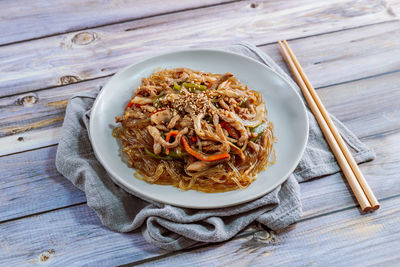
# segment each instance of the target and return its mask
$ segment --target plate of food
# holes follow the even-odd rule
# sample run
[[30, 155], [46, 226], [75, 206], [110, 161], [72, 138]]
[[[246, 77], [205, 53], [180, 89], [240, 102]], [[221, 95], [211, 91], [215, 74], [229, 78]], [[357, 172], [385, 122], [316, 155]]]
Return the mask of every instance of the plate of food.
[[308, 134], [308, 119], [302, 99], [288, 81], [265, 65], [245, 56], [220, 50], [194, 49], [173, 52], [152, 57], [131, 65], [115, 74], [101, 90], [92, 108], [90, 122], [90, 138], [96, 156], [115, 183], [130, 193], [146, 199], [182, 207], [203, 209], [227, 207], [247, 202], [260, 197], [271, 191], [284, 182], [297, 166], [306, 146]]

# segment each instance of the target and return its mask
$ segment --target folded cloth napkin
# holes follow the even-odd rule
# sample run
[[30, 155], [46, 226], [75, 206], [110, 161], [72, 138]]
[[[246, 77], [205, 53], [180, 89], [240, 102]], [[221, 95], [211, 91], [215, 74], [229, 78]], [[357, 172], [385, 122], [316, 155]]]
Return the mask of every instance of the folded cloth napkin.
[[[113, 230], [120, 232], [128, 232], [141, 228], [144, 238], [150, 243], [167, 250], [178, 250], [204, 242], [221, 242], [231, 238], [251, 223], [256, 221], [273, 230], [282, 229], [295, 222], [301, 217], [302, 211], [298, 182], [335, 173], [340, 170], [312, 114], [308, 110], [308, 116], [310, 121], [309, 138], [305, 152], [299, 164], [292, 175], [280, 186], [273, 191], [260, 198], [247, 203], [227, 208], [219, 209], [198, 210], [177, 207], [140, 198], [128, 193], [112, 182], [106, 171], [96, 159], [92, 149], [88, 134], [91, 107], [98, 93], [96, 89], [87, 93], [82, 93], [72, 96], [68, 104], [56, 157], [56, 169], [77, 187], [85, 192], [88, 205], [95, 210], [104, 225]], [[298, 87], [284, 71], [269, 57], [259, 49], [247, 43], [240, 43], [224, 49], [245, 55], [263, 63], [282, 75], [299, 91]], [[351, 149], [358, 164], [375, 158], [374, 153], [369, 149], [337, 119], [333, 118], [335, 124]]]

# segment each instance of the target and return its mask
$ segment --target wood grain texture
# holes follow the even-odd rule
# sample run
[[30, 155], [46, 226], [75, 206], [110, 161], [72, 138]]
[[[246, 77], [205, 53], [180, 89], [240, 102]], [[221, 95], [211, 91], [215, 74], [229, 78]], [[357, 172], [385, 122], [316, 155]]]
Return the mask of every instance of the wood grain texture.
[[41, 0], [33, 2], [28, 0], [6, 0], [0, 2], [0, 16], [2, 19], [0, 26], [0, 45], [24, 40], [73, 31], [131, 20], [157, 15], [223, 3], [232, 1], [228, 0], [182, 1], [172, 0], [163, 1], [159, 0], [147, 0], [125, 1], [121, 0], [107, 1], [72, 0], [68, 1], [57, 1], [57, 3]]
[[[400, 21], [391, 22], [353, 29], [345, 30], [337, 32], [289, 41], [290, 45], [314, 87], [317, 88], [342, 83], [380, 74], [400, 70], [400, 63], [396, 55], [400, 55]], [[268, 53], [277, 62], [281, 65], [285, 66], [277, 44], [262, 46], [261, 49]]]
[[[400, 119], [399, 62], [399, 1], [347, 0], [319, 2], [315, 0], [295, 1], [241, 1], [221, 4], [214, 7], [175, 12], [182, 9], [223, 2], [210, 0], [204, 2], [167, 0], [168, 5], [158, 5], [151, 9], [146, 8], [147, 1], [110, 1], [102, 3], [90, 1], [49, 4], [43, 0], [28, 3], [24, 0], [0, 2], [0, 15], [2, 19], [0, 46], [0, 167], [2, 171], [0, 182], [0, 266], [31, 265], [45, 264], [52, 266], [79, 265], [116, 265], [143, 260], [152, 261], [152, 265], [246, 265], [263, 266], [267, 263], [273, 265], [341, 265], [345, 262], [350, 265], [396, 265], [400, 260], [398, 255], [400, 186], [398, 182], [400, 150]], [[239, 40], [247, 40], [259, 45], [273, 42], [283, 37], [292, 39], [291, 44], [315, 86], [323, 88], [318, 91], [329, 111], [341, 119], [377, 153], [377, 160], [362, 165], [362, 170], [383, 206], [377, 213], [361, 216], [340, 173], [301, 185], [304, 210], [303, 221], [282, 232], [271, 233], [248, 228], [245, 234], [225, 243], [207, 246], [154, 261], [161, 255], [172, 255], [147, 244], [139, 233], [119, 234], [103, 228], [95, 213], [85, 203], [85, 196], [55, 170], [54, 162], [57, 143], [68, 97], [75, 92], [89, 90], [104, 83], [115, 71], [142, 58], [151, 53], [191, 47], [224, 45]], [[281, 63], [275, 44], [261, 47]], [[10, 45], [1, 44], [64, 32], [68, 33]], [[347, 82], [388, 72], [394, 73], [353, 82]], [[132, 21], [106, 26], [97, 26], [133, 19]], [[160, 13], [170, 13], [162, 16], [150, 17]], [[162, 1], [150, 0], [154, 4]]]
[[47, 89], [25, 94], [20, 94], [10, 97], [0, 98], [0, 156], [57, 144], [61, 133], [61, 125], [62, 125], [66, 107], [69, 97], [78, 92], [82, 92], [92, 90], [104, 84], [108, 78], [97, 79], [55, 88]]
[[57, 172], [54, 161], [57, 147], [54, 146], [46, 148], [17, 154], [6, 157], [0, 157], [0, 168], [2, 171], [0, 182], [0, 221], [7, 220], [35, 213], [63, 207], [86, 201], [84, 193], [77, 189], [65, 178]]
[[0, 266], [35, 266], [39, 264], [47, 264], [51, 266], [82, 266], [90, 263], [91, 266], [113, 266], [160, 254], [158, 249], [148, 244], [141, 236], [140, 231], [129, 234], [120, 234], [101, 227], [101, 222], [92, 210], [86, 205], [81, 205], [59, 210], [2, 224], [0, 228]]
[[[359, 135], [363, 137], [363, 141], [375, 150], [377, 156], [376, 160], [362, 165], [361, 168], [374, 192], [378, 198], [389, 197], [400, 193], [400, 185], [397, 180], [399, 174], [398, 163], [400, 156], [400, 117], [400, 111], [398, 104], [400, 100], [400, 93], [397, 86], [400, 82], [400, 76], [396, 73], [325, 88], [319, 90], [320, 95], [329, 110]], [[8, 212], [0, 213], [0, 221], [79, 203], [83, 202], [84, 198], [76, 198], [69, 195], [76, 195], [81, 196], [80, 192], [60, 176], [54, 170], [55, 147], [50, 147], [0, 158], [0, 162], [8, 178], [3, 181], [0, 190], [0, 196], [2, 196], [2, 209]], [[356, 206], [351, 193], [341, 176], [338, 174], [329, 178], [319, 179], [302, 185], [302, 195], [306, 217], [314, 216], [318, 214], [334, 211], [339, 207], [349, 207]], [[35, 161], [31, 164], [25, 162], [21, 163], [17, 159], [25, 158], [25, 154], [31, 155], [27, 158], [35, 158], [45, 163], [49, 171], [37, 172], [38, 165]], [[48, 178], [59, 181], [72, 191], [67, 194], [61, 189], [59, 184], [48, 184]], [[27, 198], [24, 186], [29, 183], [30, 194]], [[46, 197], [42, 194], [47, 190], [52, 193], [52, 197]], [[21, 165], [17, 168], [11, 168], [7, 166], [12, 163]], [[12, 191], [8, 190], [9, 185], [17, 183]], [[38, 199], [38, 201], [32, 204], [31, 199]], [[380, 91], [376, 94], [376, 89], [379, 85]], [[370, 102], [371, 98], [375, 98], [376, 102]], [[360, 105], [353, 107], [356, 101]], [[367, 106], [370, 112], [364, 112]], [[349, 109], [349, 113], [342, 112]], [[32, 180], [32, 173], [36, 174]], [[364, 129], [364, 125], [370, 125]], [[357, 129], [363, 129], [360, 133]], [[335, 96], [331, 96], [331, 91]]]
[[187, 47], [210, 46], [214, 47], [240, 40], [253, 41], [256, 45], [275, 41], [283, 36], [288, 39], [302, 37], [398, 19], [397, 15], [387, 11], [386, 3], [379, 1], [332, 0], [321, 2], [314, 0], [306, 0], [299, 6], [296, 0], [289, 1], [259, 1], [255, 6], [247, 2], [237, 2], [224, 5], [143, 19], [130, 22], [71, 33], [0, 47], [0, 96], [22, 93], [69, 83], [106, 76], [111, 74], [121, 67], [132, 63], [151, 53], [158, 53]]
[[[400, 133], [400, 93], [399, 87], [400, 77], [399, 73], [390, 74], [363, 80], [329, 87], [318, 90], [318, 93], [327, 110], [338, 118], [369, 146], [375, 151], [377, 157], [374, 161], [363, 164], [360, 167], [372, 189], [378, 198], [382, 198], [395, 195], [400, 193], [400, 187], [397, 183], [386, 178], [399, 176], [398, 166], [400, 155]], [[350, 189], [346, 190], [347, 185], [344, 179], [338, 175], [336, 182], [343, 184], [322, 185], [320, 180], [316, 180], [302, 185], [321, 197], [318, 200], [310, 199], [304, 194], [303, 205], [309, 207], [305, 212], [305, 216], [313, 216], [317, 214], [325, 212], [326, 207], [335, 206], [336, 200], [339, 207], [348, 207], [348, 205], [338, 203], [349, 203], [348, 198], [352, 196]], [[336, 189], [320, 195], [321, 188], [331, 187]]]
[[[101, 262], [113, 265], [136, 261], [161, 255], [167, 253], [151, 246], [145, 242], [139, 233], [127, 234], [120, 234], [104, 229], [94, 213], [85, 204], [0, 224], [0, 265], [33, 264], [40, 263], [39, 257], [43, 252], [54, 251], [50, 264], [81, 264], [90, 263], [95, 265]], [[335, 175], [302, 184], [302, 200], [305, 212], [304, 218], [321, 217], [321, 214], [329, 214], [336, 211], [333, 217], [337, 219], [336, 223], [323, 221], [309, 221], [295, 225], [293, 232], [297, 236], [297, 228], [304, 227], [316, 228], [316, 232], [312, 230], [305, 232], [300, 231], [302, 237], [311, 240], [319, 236], [328, 243], [321, 244], [316, 241], [312, 244], [317, 247], [322, 246], [326, 249], [339, 250], [350, 244], [338, 242], [329, 235], [329, 231], [324, 232], [328, 236], [322, 236], [320, 231], [329, 229], [334, 233], [339, 225], [344, 236], [346, 231], [358, 231], [348, 226], [351, 220], [359, 220], [366, 217], [360, 215], [358, 209], [352, 209], [347, 223], [343, 223], [337, 218], [343, 215], [338, 210], [356, 205], [349, 192], [339, 175]], [[382, 152], [378, 151], [378, 161], [368, 168], [361, 166], [374, 190], [378, 197], [386, 196], [399, 193], [400, 189], [397, 183], [399, 148], [393, 150], [395, 155], [388, 156], [387, 150]], [[229, 257], [242, 257], [248, 248], [241, 250], [232, 247], [253, 243], [245, 238], [211, 246], [211, 249], [205, 249], [205, 253], [212, 253], [211, 257], [206, 254], [204, 258], [211, 261], [214, 256], [212, 250], [218, 250], [218, 259], [228, 261]], [[264, 253], [275, 251], [275, 240], [280, 246], [276, 250], [278, 251], [287, 247], [288, 251], [298, 246], [302, 247], [302, 242], [297, 239], [290, 239], [283, 233], [272, 239], [267, 238], [254, 244], [254, 250], [270, 249]], [[390, 220], [398, 217], [394, 211], [393, 218], [387, 218], [381, 214], [390, 208], [386, 202], [382, 201], [382, 209], [372, 216], [390, 223], [385, 225], [389, 230], [392, 226]], [[378, 148], [386, 148], [398, 142], [400, 135], [391, 137], [391, 143], [383, 142], [379, 139], [374, 142]], [[381, 239], [387, 241], [388, 234], [380, 232]], [[61, 200], [67, 196], [65, 192], [57, 197]], [[275, 262], [283, 255], [278, 253]], [[32, 192], [37, 191], [34, 187], [30, 186]], [[51, 191], [53, 187], [47, 187], [47, 192]], [[46, 201], [54, 201], [53, 196]], [[259, 254], [252, 254], [256, 259]], [[365, 232], [368, 228], [358, 230]], [[195, 250], [194, 254], [203, 252]], [[293, 259], [287, 255], [286, 260]], [[191, 260], [185, 263], [198, 262]], [[261, 238], [266, 233], [260, 233]], [[42, 180], [47, 177], [39, 176]], [[388, 253], [395, 253], [391, 249]], [[349, 240], [354, 238], [351, 234]]]
[[[377, 198], [381, 199], [394, 196], [400, 195], [400, 186], [398, 182], [398, 178], [400, 174], [399, 168], [400, 148], [398, 140], [400, 140], [400, 133], [384, 135], [379, 134], [361, 139], [364, 143], [375, 151], [377, 158], [373, 161], [360, 165], [360, 168], [364, 175], [367, 181]], [[302, 200], [305, 218], [333, 212], [339, 209], [358, 206], [357, 202], [344, 177], [341, 173], [332, 176], [315, 180], [301, 184]]]
[[[3, 265], [36, 263], [40, 262], [40, 256], [47, 253], [51, 255], [51, 264], [62, 264], [66, 262], [83, 264], [85, 260], [103, 261], [110, 260], [110, 264], [121, 264], [156, 256], [163, 252], [151, 247], [141, 238], [140, 234], [124, 235], [118, 234], [99, 227], [100, 223], [92, 211], [83, 205], [10, 222], [1, 224], [0, 231], [7, 231], [7, 235], [2, 234], [0, 253]], [[23, 159], [39, 159], [27, 168], [14, 168], [14, 173], [8, 177], [6, 186], [18, 184], [25, 184], [32, 179], [37, 180], [29, 184], [29, 196], [33, 199], [26, 199], [27, 193], [18, 193], [21, 186], [16, 185], [14, 191], [6, 194], [5, 200], [7, 204], [15, 203], [4, 210], [11, 210], [20, 206], [20, 211], [27, 207], [36, 198], [45, 205], [36, 204], [29, 206], [37, 209], [50, 204], [56, 200], [57, 204], [66, 204], [65, 198], [70, 200], [71, 204], [76, 203], [72, 197], [74, 188], [69, 193], [54, 189], [54, 184], [48, 185], [48, 174], [54, 173], [54, 167], [42, 172], [43, 161], [54, 161], [54, 148], [45, 148], [37, 150], [1, 158], [15, 164]], [[375, 161], [362, 165], [362, 169], [375, 193], [379, 198], [396, 195], [400, 190], [397, 180], [398, 174], [399, 142], [400, 134], [391, 133], [386, 135], [378, 134], [364, 138], [368, 145], [372, 145], [379, 157]], [[302, 197], [306, 218], [332, 212], [342, 207], [351, 207], [355, 205], [348, 190], [339, 175], [335, 175], [303, 184], [302, 189]], [[211, 247], [217, 249], [231, 243], [238, 245], [247, 243], [241, 239]], [[57, 192], [48, 198], [36, 196], [35, 192], [45, 195], [53, 191]], [[348, 85], [349, 91], [347, 96], [352, 95], [356, 98], [358, 94], [353, 94], [352, 87]], [[295, 246], [300, 246], [295, 239], [285, 244], [285, 248], [289, 243]], [[319, 229], [319, 222], [312, 224], [306, 221], [305, 225], [313, 225]], [[234, 253], [235, 257], [240, 257], [245, 251]], [[353, 88], [366, 87], [360, 85], [360, 81]], [[334, 90], [333, 86], [322, 90]], [[34, 210], [28, 208], [26, 215]], [[26, 157], [26, 153], [32, 153], [31, 157]], [[262, 249], [261, 244], [254, 248]], [[280, 240], [287, 240], [284, 235]], [[60, 176], [58, 181], [65, 179]], [[16, 200], [6, 198], [16, 197]], [[206, 260], [211, 258], [205, 255]], [[384, 90], [382, 95], [387, 95]], [[89, 246], [94, 243], [99, 245]], [[110, 243], [113, 249], [110, 251]], [[386, 204], [382, 203], [385, 209]]]
[[396, 134], [400, 132], [400, 72], [397, 72], [380, 76], [350, 83], [342, 84], [321, 89], [318, 92], [327, 109], [342, 121], [358, 136], [362, 138], [364, 137], [383, 136], [391, 134]]
[[[0, 183], [0, 221], [16, 218], [23, 216], [85, 202], [83, 194], [71, 184], [55, 170], [54, 162], [56, 147], [51, 147], [0, 158], [0, 166], [3, 170], [4, 176]], [[361, 165], [361, 169], [366, 177], [371, 187], [378, 198], [390, 197], [400, 193], [398, 162], [400, 155], [400, 133], [383, 135], [379, 134], [362, 139], [377, 153], [377, 160]], [[333, 211], [340, 207], [351, 207], [356, 205], [351, 193], [342, 176], [338, 174], [328, 178], [318, 179], [309, 183], [302, 184], [302, 199], [304, 206], [304, 213], [306, 217]]]
[[68, 103], [68, 99], [75, 93], [89, 91], [99, 87], [104, 84], [107, 78], [102, 78], [56, 88], [47, 89], [25, 94], [20, 94], [9, 97], [0, 98], [0, 137], [27, 132], [27, 131], [39, 129], [46, 129], [61, 126], [65, 114], [65, 110]]
[[61, 135], [61, 127], [52, 127], [54, 128], [36, 130], [32, 130], [22, 133], [14, 135], [11, 135], [0, 138], [0, 157], [3, 156], [18, 153], [25, 151], [33, 150], [39, 148], [53, 145], [57, 144], [59, 139]]
[[[301, 62], [315, 87], [323, 87], [382, 73], [400, 70], [400, 64], [394, 54], [400, 54], [400, 23], [396, 22], [381, 24], [320, 35], [291, 41], [291, 45], [299, 56]], [[47, 145], [56, 144], [58, 137], [52, 129], [60, 127], [67, 99], [76, 92], [90, 90], [105, 83], [110, 78], [106, 77], [73, 84], [0, 98], [0, 155], [4, 155]], [[285, 67], [276, 44], [260, 46], [266, 52], [283, 68]], [[368, 51], [367, 57], [360, 51]], [[23, 142], [19, 141], [22, 136]], [[373, 46], [373, 51], [369, 48]]]
[[281, 232], [269, 232], [263, 231], [224, 243], [200, 248], [169, 257], [147, 263], [148, 266], [158, 266], [162, 265], [173, 266], [187, 266], [191, 263], [201, 266], [264, 266], [268, 265], [273, 266], [344, 266], [363, 266], [367, 264], [373, 266], [394, 266], [398, 264], [400, 257], [398, 253], [398, 241], [400, 237], [399, 198], [382, 201], [382, 208], [376, 213], [360, 216], [358, 209], [352, 209], [300, 222]]

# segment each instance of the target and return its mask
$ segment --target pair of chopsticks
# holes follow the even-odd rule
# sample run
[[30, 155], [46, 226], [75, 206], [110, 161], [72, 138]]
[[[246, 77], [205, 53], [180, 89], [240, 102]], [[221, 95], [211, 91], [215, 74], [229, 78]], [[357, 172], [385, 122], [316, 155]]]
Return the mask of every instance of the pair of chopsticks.
[[282, 55], [289, 66], [292, 72], [295, 77], [300, 88], [325, 137], [334, 155], [346, 178], [361, 208], [361, 210], [365, 212], [379, 209], [380, 206], [377, 200], [365, 179], [343, 139], [336, 128], [317, 94], [288, 44], [285, 40], [278, 42], [280, 46]]

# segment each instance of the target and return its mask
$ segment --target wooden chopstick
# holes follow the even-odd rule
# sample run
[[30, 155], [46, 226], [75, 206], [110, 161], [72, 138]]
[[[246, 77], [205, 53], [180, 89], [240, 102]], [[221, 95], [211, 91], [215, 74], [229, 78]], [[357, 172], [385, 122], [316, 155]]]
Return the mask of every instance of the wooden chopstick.
[[380, 205], [368, 184], [354, 159], [349, 150], [342, 137], [339, 133], [332, 120], [328, 114], [319, 97], [309, 80], [296, 57], [286, 41], [287, 40], [282, 40], [290, 56], [307, 87], [315, 102], [322, 115], [327, 123], [329, 128], [334, 136], [342, 151], [345, 157], [353, 171], [358, 181], [369, 201], [373, 210], [379, 209]]
[[322, 103], [300, 65], [297, 59], [292, 51], [286, 41], [278, 42], [280, 44], [281, 50], [286, 62], [292, 71], [303, 94], [320, 127], [346, 178], [355, 196], [361, 207], [362, 211], [376, 210], [380, 207], [378, 202], [375, 197], [358, 167], [354, 159], [351, 155], [343, 139], [338, 132]]

